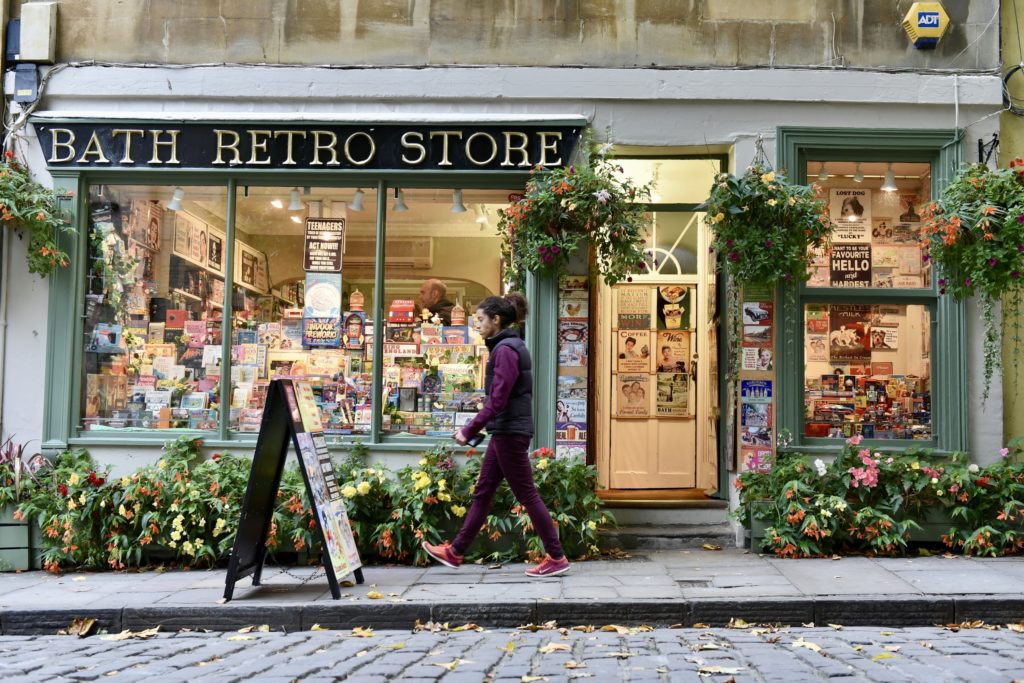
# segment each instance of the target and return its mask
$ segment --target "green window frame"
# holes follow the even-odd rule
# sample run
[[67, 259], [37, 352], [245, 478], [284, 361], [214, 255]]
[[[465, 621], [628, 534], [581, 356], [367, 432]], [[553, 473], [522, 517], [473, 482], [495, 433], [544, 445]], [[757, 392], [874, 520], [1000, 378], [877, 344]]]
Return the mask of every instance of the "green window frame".
[[[855, 290], [826, 287], [808, 288], [803, 282], [779, 289], [779, 334], [776, 348], [778, 392], [778, 430], [787, 429], [794, 437], [791, 447], [806, 453], [833, 453], [843, 444], [841, 439], [809, 439], [803, 436], [804, 373], [803, 308], [806, 303], [922, 304], [930, 310], [932, 342], [932, 406], [933, 440], [921, 441], [864, 439], [865, 446], [884, 449], [924, 446], [947, 452], [968, 449], [968, 403], [962, 399], [967, 389], [965, 304], [947, 296], [939, 296], [934, 277], [930, 288], [899, 290]], [[863, 129], [781, 127], [777, 131], [777, 167], [789, 172], [793, 182], [807, 183], [807, 162], [824, 161], [861, 161], [926, 162], [932, 166], [931, 191], [933, 197], [939, 195], [963, 160], [961, 129]]]
[[[51, 453], [75, 446], [162, 445], [173, 435], [155, 429], [149, 432], [103, 433], [101, 437], [79, 432], [83, 320], [88, 244], [88, 189], [93, 184], [174, 185], [225, 186], [227, 193], [225, 263], [233, 263], [235, 200], [239, 186], [248, 185], [377, 187], [377, 261], [374, 286], [379, 293], [384, 287], [384, 259], [388, 190], [394, 187], [449, 187], [494, 189], [525, 185], [529, 172], [359, 173], [281, 172], [161, 171], [118, 169], [91, 171], [52, 171], [54, 189], [75, 196], [68, 209], [77, 233], [58, 235], [59, 245], [69, 254], [71, 266], [54, 274], [49, 281], [47, 355], [42, 435], [42, 449]], [[533, 354], [535, 372], [534, 413], [537, 417], [534, 447], [554, 447], [554, 412], [538, 408], [553, 405], [556, 392], [557, 338], [549, 332], [557, 327], [557, 282], [552, 278], [529, 275], [526, 282], [526, 295], [531, 304], [532, 324], [527, 326], [527, 344]], [[376, 451], [410, 452], [431, 444], [424, 440], [382, 433], [380, 412], [375, 409], [370, 434], [342, 438], [337, 448], [360, 440]], [[189, 431], [212, 447], [254, 447], [258, 434], [229, 431], [226, 411], [221, 412], [218, 431]], [[374, 325], [373, 386], [379, 388], [383, 378], [383, 354], [384, 326]], [[233, 268], [225, 269], [225, 290], [228, 298], [233, 288]], [[383, 320], [383, 300], [375, 296], [374, 316]], [[230, 359], [230, 335], [224, 335], [224, 357]], [[230, 381], [225, 372], [221, 382]]]

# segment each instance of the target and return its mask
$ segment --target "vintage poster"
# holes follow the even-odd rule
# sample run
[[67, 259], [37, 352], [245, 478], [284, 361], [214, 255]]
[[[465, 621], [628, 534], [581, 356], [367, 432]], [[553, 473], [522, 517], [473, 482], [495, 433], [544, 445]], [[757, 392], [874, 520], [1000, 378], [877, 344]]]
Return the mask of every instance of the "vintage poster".
[[758, 348], [754, 347], [745, 347], [741, 349], [741, 367], [743, 370], [756, 371], [770, 371], [774, 369], [773, 356], [772, 349], [765, 347]]
[[688, 373], [690, 354], [690, 331], [659, 330], [657, 333], [654, 357], [654, 371], [661, 373]]
[[894, 227], [892, 219], [888, 217], [879, 217], [872, 221], [871, 240], [873, 244], [888, 244], [893, 243]]
[[341, 332], [340, 317], [309, 317], [303, 319], [303, 345], [309, 347], [321, 347], [338, 348], [341, 344]]
[[835, 224], [832, 238], [833, 244], [848, 243], [866, 243], [870, 241], [870, 232], [872, 225], [871, 206], [871, 190], [859, 188], [831, 188], [829, 198], [830, 216]]
[[805, 322], [807, 332], [827, 334], [828, 330], [828, 318], [827, 305], [823, 304], [807, 304], [805, 308]]
[[620, 373], [628, 373], [649, 372], [651, 352], [651, 333], [647, 330], [620, 330], [617, 334], [617, 356], [616, 371]]
[[559, 317], [564, 318], [589, 318], [589, 306], [587, 298], [561, 298], [559, 301]]
[[763, 348], [767, 348], [771, 347], [772, 337], [772, 328], [768, 327], [753, 325], [743, 325], [742, 346], [746, 347]]
[[219, 274], [223, 274], [224, 270], [224, 245], [225, 235], [211, 228], [209, 231], [207, 257], [207, 267]]
[[341, 300], [342, 282], [340, 274], [326, 273], [308, 273], [306, 277], [305, 302], [303, 317], [331, 317], [340, 318], [341, 312]]
[[650, 287], [633, 286], [616, 287], [617, 327], [621, 330], [646, 330], [651, 328], [651, 295], [653, 291]]
[[832, 249], [830, 260], [831, 287], [858, 288], [866, 288], [871, 286], [871, 262], [872, 246], [868, 244], [835, 244]]
[[773, 396], [773, 384], [772, 380], [741, 380], [741, 401], [752, 403], [771, 403]]
[[874, 376], [884, 376], [893, 374], [893, 362], [877, 362], [873, 361], [871, 364], [871, 374]]
[[741, 426], [746, 427], [772, 427], [772, 407], [770, 403], [757, 403], [745, 402], [741, 404]]
[[587, 437], [587, 429], [585, 424], [562, 421], [556, 421], [555, 426], [555, 432], [556, 440], [560, 442], [581, 442], [585, 445]]
[[894, 274], [892, 268], [872, 268], [872, 282], [871, 286], [877, 288], [893, 288], [894, 284]]
[[587, 397], [587, 377], [576, 375], [561, 375], [557, 377], [557, 399], [561, 400], [568, 399], [581, 399], [585, 400]]
[[587, 367], [588, 361], [589, 325], [587, 318], [560, 318], [558, 322], [558, 341], [559, 365], [570, 367]]
[[896, 327], [872, 327], [870, 331], [870, 342], [872, 350], [894, 350], [898, 349], [899, 335], [899, 329]]
[[615, 386], [616, 414], [619, 417], [650, 417], [650, 375], [646, 374], [617, 374]]
[[766, 472], [771, 470], [773, 458], [773, 451], [769, 448], [743, 447], [741, 450], [741, 460], [744, 470], [751, 471]]
[[899, 273], [905, 275], [920, 275], [922, 271], [922, 250], [918, 247], [900, 247], [898, 250], [898, 265]]
[[180, 212], [175, 213], [175, 227], [173, 247], [173, 252], [188, 259], [205, 268], [207, 263], [208, 238], [206, 224], [193, 216]]
[[895, 275], [893, 279], [894, 281], [894, 287], [899, 288], [906, 289], [921, 288], [925, 286], [922, 275]]
[[899, 197], [900, 201], [901, 213], [899, 217], [900, 223], [908, 224], [909, 223], [920, 223], [921, 217], [917, 207], [919, 202], [919, 198], [917, 194], [903, 194], [901, 193]]
[[903, 249], [895, 246], [874, 246], [871, 252], [872, 268], [896, 268], [900, 265], [899, 253]]
[[159, 204], [146, 200], [131, 200], [128, 234], [132, 240], [153, 250], [160, 249], [161, 226], [164, 215], [164, 210]]
[[744, 325], [750, 325], [771, 326], [773, 321], [773, 303], [762, 301], [745, 301], [742, 306], [742, 319]]
[[870, 362], [871, 352], [869, 337], [869, 322], [871, 318], [871, 305], [832, 305], [830, 308], [829, 357], [831, 361], [844, 362]]
[[657, 329], [664, 330], [671, 330], [690, 329], [690, 289], [684, 285], [664, 285], [656, 288], [657, 294], [656, 307]]
[[771, 430], [767, 427], [743, 426], [740, 432], [741, 445], [749, 447], [766, 447], [770, 448], [772, 445], [772, 439]]
[[828, 335], [815, 333], [806, 335], [807, 345], [807, 360], [815, 362], [822, 361], [826, 362], [829, 360], [828, 345]]
[[342, 269], [342, 256], [346, 223], [346, 218], [321, 218], [307, 217], [305, 225], [304, 250], [304, 271], [311, 272], [340, 273]]
[[587, 403], [585, 399], [557, 399], [556, 404], [556, 422], [573, 422], [579, 424], [585, 424], [587, 420]]
[[689, 415], [689, 404], [688, 400], [689, 388], [688, 376], [684, 373], [659, 372], [657, 376], [656, 415], [662, 417], [684, 417]]

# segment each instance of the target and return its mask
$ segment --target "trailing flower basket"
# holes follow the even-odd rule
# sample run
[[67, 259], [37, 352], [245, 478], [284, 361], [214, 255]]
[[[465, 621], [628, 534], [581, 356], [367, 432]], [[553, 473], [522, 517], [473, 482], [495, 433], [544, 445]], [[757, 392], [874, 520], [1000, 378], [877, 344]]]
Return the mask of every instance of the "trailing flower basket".
[[0, 163], [0, 220], [6, 226], [16, 231], [19, 236], [27, 235], [29, 239], [27, 260], [29, 272], [45, 277], [69, 265], [68, 254], [60, 248], [58, 240], [60, 233], [75, 233], [74, 229], [60, 205], [62, 197], [52, 190], [31, 179], [27, 168], [17, 161], [13, 152], [6, 151]]

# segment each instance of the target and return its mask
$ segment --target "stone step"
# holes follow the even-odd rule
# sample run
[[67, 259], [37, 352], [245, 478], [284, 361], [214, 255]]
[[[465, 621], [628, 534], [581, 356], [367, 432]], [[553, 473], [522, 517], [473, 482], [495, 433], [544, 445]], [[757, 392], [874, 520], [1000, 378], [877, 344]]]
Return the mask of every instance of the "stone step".
[[624, 525], [601, 533], [609, 547], [624, 550], [664, 550], [698, 548], [705, 544], [710, 544], [725, 547], [735, 547], [737, 542], [734, 527], [731, 523], [725, 521], [714, 524], [669, 524], [647, 525]]
[[618, 507], [608, 509], [620, 526], [656, 526], [720, 524], [728, 521], [728, 504], [724, 501], [714, 501], [699, 507], [674, 508]]

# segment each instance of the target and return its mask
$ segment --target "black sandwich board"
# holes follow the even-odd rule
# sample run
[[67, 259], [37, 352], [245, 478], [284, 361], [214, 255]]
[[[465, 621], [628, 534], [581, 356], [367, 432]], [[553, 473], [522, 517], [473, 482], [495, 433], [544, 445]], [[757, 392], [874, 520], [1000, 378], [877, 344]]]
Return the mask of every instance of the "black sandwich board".
[[267, 551], [265, 543], [269, 529], [290, 441], [299, 459], [314, 518], [317, 522], [323, 549], [323, 562], [333, 599], [340, 599], [339, 577], [353, 573], [357, 583], [363, 583], [361, 564], [348, 521], [346, 508], [323, 435], [319, 412], [309, 383], [298, 379], [275, 379], [270, 383], [246, 493], [243, 501], [237, 534], [229, 559], [224, 598], [230, 601], [237, 580], [253, 574], [253, 585], [259, 585]]

